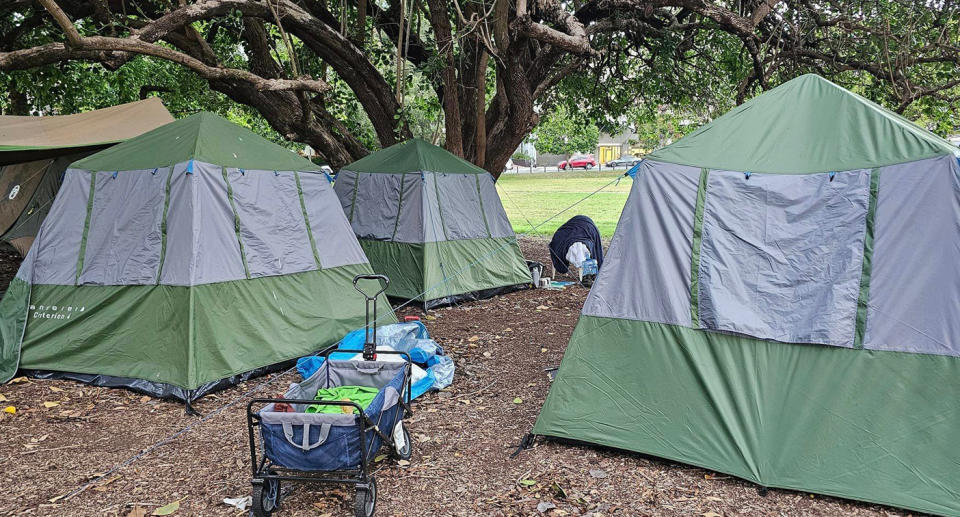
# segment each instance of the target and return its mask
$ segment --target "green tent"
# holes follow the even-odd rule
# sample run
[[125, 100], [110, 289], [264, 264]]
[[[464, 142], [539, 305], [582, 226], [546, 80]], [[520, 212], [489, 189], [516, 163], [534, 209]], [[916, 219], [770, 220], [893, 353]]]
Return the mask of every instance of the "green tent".
[[634, 183], [600, 275], [592, 288], [533, 432], [650, 454], [734, 475], [764, 485], [839, 496], [941, 514], [960, 515], [960, 447], [960, 267], [960, 167], [954, 147], [894, 114], [820, 77], [806, 74], [761, 95], [646, 158], [636, 170]]
[[352, 286], [353, 276], [371, 269], [340, 208], [328, 179], [311, 162], [215, 115], [200, 113], [161, 127], [72, 164], [36, 240], [0, 304], [0, 381], [7, 381], [20, 369], [38, 375], [65, 377], [110, 386], [126, 386], [155, 395], [190, 400], [329, 345], [364, 322], [364, 299]]
[[391, 282], [386, 294], [392, 297], [416, 300], [428, 308], [490, 296], [529, 285], [530, 275], [496, 190], [493, 177], [484, 170], [438, 147], [417, 138], [371, 154], [345, 167], [338, 174], [334, 189], [355, 232], [375, 271], [389, 276]]
[[173, 121], [158, 97], [76, 114], [53, 116], [0, 116], [0, 240], [10, 243], [24, 256], [29, 250], [60, 186], [65, 170], [69, 164], [108, 147]]

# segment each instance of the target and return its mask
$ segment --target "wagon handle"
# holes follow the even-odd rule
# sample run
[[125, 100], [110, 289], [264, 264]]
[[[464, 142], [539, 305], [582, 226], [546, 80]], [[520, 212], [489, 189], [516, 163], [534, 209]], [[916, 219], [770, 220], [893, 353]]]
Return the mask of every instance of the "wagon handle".
[[[389, 277], [379, 274], [361, 274], [355, 276], [353, 280], [354, 288], [365, 297], [365, 340], [363, 348], [363, 360], [370, 361], [376, 359], [376, 332], [377, 310], [377, 297], [385, 291], [389, 285]], [[381, 289], [372, 295], [367, 294], [358, 284], [359, 281], [364, 279], [381, 281]], [[372, 341], [371, 338], [371, 330], [370, 309], [372, 303], [373, 309], [373, 318]]]
[[[355, 289], [363, 295], [366, 299], [370, 300], [374, 299], [386, 290], [389, 285], [390, 281], [387, 276], [379, 274], [361, 274], [355, 276], [353, 280], [353, 285]], [[381, 289], [372, 295], [369, 295], [358, 286], [359, 280], [378, 280], [383, 282]]]

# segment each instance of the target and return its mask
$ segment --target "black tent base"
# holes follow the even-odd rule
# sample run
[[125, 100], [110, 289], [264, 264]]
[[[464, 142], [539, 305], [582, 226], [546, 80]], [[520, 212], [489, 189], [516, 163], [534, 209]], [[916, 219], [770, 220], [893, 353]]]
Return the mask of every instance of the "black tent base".
[[21, 370], [21, 374], [38, 379], [53, 379], [70, 380], [101, 387], [122, 388], [154, 397], [179, 401], [188, 405], [206, 395], [223, 390], [254, 378], [295, 366], [296, 359], [258, 368], [229, 377], [206, 383], [194, 389], [187, 389], [170, 384], [126, 377], [43, 370]]
[[529, 289], [531, 285], [528, 283], [523, 283], [480, 290], [437, 298], [424, 301], [393, 297], [390, 297], [391, 302], [410, 304], [421, 307], [425, 310], [440, 308], [455, 305], [466, 302], [477, 301], [521, 290]]

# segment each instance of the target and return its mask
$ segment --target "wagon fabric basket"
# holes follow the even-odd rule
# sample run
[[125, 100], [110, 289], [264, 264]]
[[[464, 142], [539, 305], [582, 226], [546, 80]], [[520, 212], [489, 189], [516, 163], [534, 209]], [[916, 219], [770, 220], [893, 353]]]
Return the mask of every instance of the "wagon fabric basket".
[[[361, 441], [361, 416], [355, 412], [349, 414], [305, 413], [308, 404], [291, 404], [296, 412], [275, 412], [275, 404], [269, 404], [259, 412], [264, 454], [273, 464], [290, 469], [306, 471], [331, 471], [360, 468], [361, 458], [370, 461], [382, 446], [382, 440], [372, 427], [366, 427]], [[409, 397], [409, 388], [404, 394], [406, 362], [356, 361], [327, 360], [312, 376], [298, 384], [292, 384], [284, 398], [289, 399], [312, 400], [320, 389], [333, 388], [341, 386], [364, 386], [378, 388], [379, 392], [364, 411], [364, 415], [385, 434], [390, 435], [402, 418], [401, 396]]]

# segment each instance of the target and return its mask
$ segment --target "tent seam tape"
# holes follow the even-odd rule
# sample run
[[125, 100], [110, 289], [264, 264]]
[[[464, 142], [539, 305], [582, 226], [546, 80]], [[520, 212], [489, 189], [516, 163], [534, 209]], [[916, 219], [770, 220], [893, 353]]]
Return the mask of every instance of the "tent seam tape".
[[311, 225], [307, 211], [300, 178], [300, 174], [298, 171], [294, 171], [299, 201], [309, 241], [315, 262], [318, 270], [323, 269], [317, 249], [315, 239], [313, 235]]
[[692, 240], [690, 294], [691, 328], [700, 328], [699, 317], [699, 275], [703, 226], [703, 219], [709, 169], [702, 167], [700, 176], [696, 201], [693, 233]]
[[475, 175], [478, 198], [479, 203], [480, 207], [480, 211], [484, 222], [488, 238], [492, 238], [492, 236], [486, 215], [482, 197], [481, 189], [479, 180], [480, 174]]
[[78, 285], [79, 279], [81, 275], [84, 262], [88, 234], [92, 216], [92, 208], [94, 199], [97, 171], [91, 171], [91, 179], [86, 211], [86, 215], [84, 225], [78, 256], [74, 285]]
[[232, 186], [228, 178], [227, 166], [222, 167], [222, 175], [227, 187], [227, 196], [234, 215], [234, 224], [236, 236], [238, 242], [246, 279], [251, 279], [242, 238], [240, 230], [240, 219], [235, 204]]
[[359, 172], [355, 172], [354, 186], [351, 204], [350, 215], [349, 213], [348, 221], [352, 224], [353, 220], [358, 192], [360, 174]]
[[[435, 287], [446, 286], [449, 280], [446, 275], [442, 255], [440, 251], [440, 247], [437, 243], [440, 237], [436, 231], [436, 221], [431, 217], [434, 239], [433, 243], [436, 248], [436, 254], [438, 263], [443, 281], [426, 290], [422, 295], [425, 302], [426, 300], [426, 293], [430, 291]], [[443, 223], [442, 210], [440, 205], [439, 194], [436, 178], [436, 173], [432, 173], [434, 178], [434, 187], [436, 198], [436, 205], [439, 219], [444, 232], [445, 240], [450, 240], [446, 238], [446, 231]], [[423, 259], [424, 267], [424, 285], [425, 289], [427, 279], [426, 270], [428, 247], [430, 243], [425, 242]], [[450, 296], [450, 290], [448, 286], [447, 291], [447, 296]], [[429, 207], [429, 203], [424, 203], [424, 207]]]
[[396, 217], [395, 220], [395, 224], [392, 236], [391, 237], [391, 241], [395, 240], [398, 230], [399, 222], [399, 218], [401, 213], [403, 201], [403, 195], [405, 183], [405, 180], [407, 173], [401, 173], [401, 181], [398, 200]]
[[872, 271], [872, 255], [874, 248], [875, 227], [877, 198], [879, 191], [879, 184], [880, 168], [873, 168], [870, 174], [869, 198], [866, 216], [861, 273], [855, 323], [854, 348], [863, 350], [867, 318], [870, 282]]
[[437, 180], [437, 173], [432, 173], [434, 180], [434, 188], [436, 197], [436, 201], [438, 212], [439, 217], [444, 236], [444, 240], [450, 240], [448, 235], [444, 221], [444, 217], [442, 211], [442, 205], [441, 205], [439, 188]]
[[161, 224], [161, 247], [157, 275], [155, 284], [159, 285], [165, 260], [167, 244], [167, 222], [170, 199], [171, 188], [174, 165], [168, 166], [168, 173], [165, 185], [165, 194], [164, 205]]

